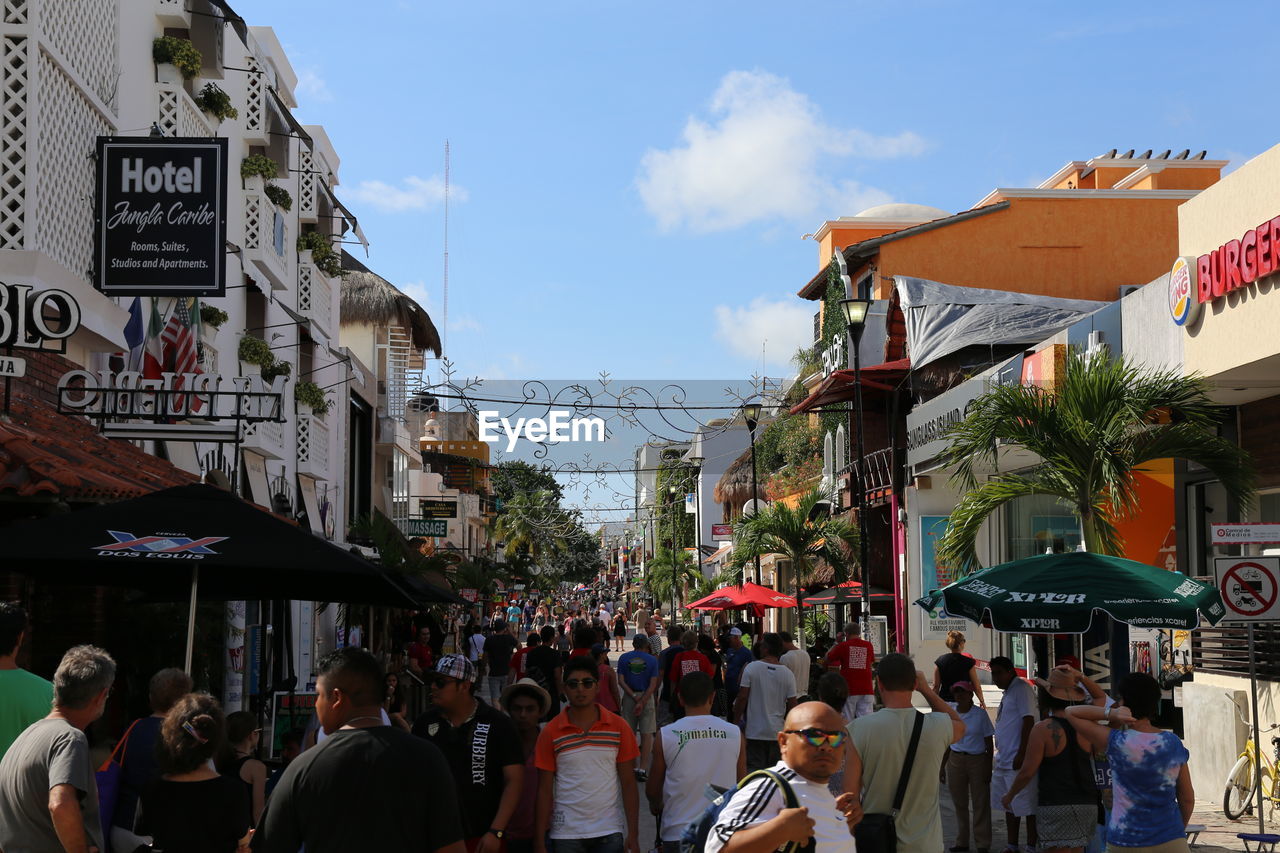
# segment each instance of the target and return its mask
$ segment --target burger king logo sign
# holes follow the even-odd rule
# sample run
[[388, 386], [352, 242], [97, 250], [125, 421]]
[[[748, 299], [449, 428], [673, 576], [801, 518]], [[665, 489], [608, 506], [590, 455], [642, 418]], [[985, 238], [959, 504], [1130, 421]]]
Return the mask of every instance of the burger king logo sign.
[[1180, 257], [1175, 261], [1170, 274], [1168, 296], [1169, 307], [1174, 323], [1179, 326], [1185, 326], [1195, 321], [1199, 314], [1200, 304], [1196, 297], [1192, 276], [1195, 259], [1186, 257]]

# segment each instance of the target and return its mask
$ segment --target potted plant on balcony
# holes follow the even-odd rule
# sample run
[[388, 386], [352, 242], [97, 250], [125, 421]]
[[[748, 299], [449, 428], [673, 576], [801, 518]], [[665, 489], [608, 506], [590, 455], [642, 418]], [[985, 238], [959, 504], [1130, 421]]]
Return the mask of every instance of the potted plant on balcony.
[[202, 325], [211, 327], [216, 330], [229, 319], [229, 315], [224, 311], [214, 306], [202, 303], [200, 307], [200, 320]]
[[291, 211], [292, 198], [289, 192], [282, 187], [274, 183], [266, 183], [263, 189], [264, 194], [276, 205], [286, 212]]
[[327, 394], [317, 383], [310, 381], [298, 381], [294, 387], [294, 395], [297, 402], [301, 405], [310, 407], [315, 415], [322, 416], [335, 405], [335, 401], [328, 398]]
[[311, 263], [325, 275], [331, 277], [339, 277], [343, 275], [340, 256], [333, 248], [328, 236], [316, 231], [304, 231], [297, 237], [297, 248], [304, 263], [308, 258], [301, 253], [309, 252], [309, 259]]
[[242, 374], [244, 365], [255, 367], [261, 372], [272, 365], [275, 360], [274, 356], [267, 342], [262, 339], [246, 333], [240, 340], [238, 347], [238, 357], [242, 365]]
[[205, 85], [194, 99], [198, 107], [203, 111], [212, 115], [220, 121], [237, 118], [238, 110], [232, 105], [230, 96], [223, 90], [212, 82]]
[[261, 375], [263, 379], [269, 382], [273, 380], [278, 376], [290, 376], [292, 371], [292, 366], [291, 362], [280, 360], [275, 360], [273, 356], [271, 363], [261, 366]]
[[153, 40], [153, 59], [157, 66], [157, 82], [179, 84], [184, 80], [196, 76], [202, 69], [203, 56], [190, 40], [169, 36], [162, 36]]

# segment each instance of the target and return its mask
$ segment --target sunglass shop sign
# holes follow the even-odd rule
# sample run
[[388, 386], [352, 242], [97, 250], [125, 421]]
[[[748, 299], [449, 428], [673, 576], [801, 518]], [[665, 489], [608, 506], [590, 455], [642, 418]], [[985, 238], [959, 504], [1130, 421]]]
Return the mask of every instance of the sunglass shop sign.
[[228, 140], [220, 139], [98, 137], [95, 215], [95, 286], [105, 294], [116, 296], [221, 296], [225, 295], [226, 217]]

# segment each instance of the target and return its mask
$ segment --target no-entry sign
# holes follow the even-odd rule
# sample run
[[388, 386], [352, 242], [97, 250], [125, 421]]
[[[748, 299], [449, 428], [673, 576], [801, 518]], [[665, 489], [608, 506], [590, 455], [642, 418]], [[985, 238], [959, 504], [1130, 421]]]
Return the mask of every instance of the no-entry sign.
[[1227, 611], [1224, 621], [1247, 622], [1276, 621], [1280, 615], [1280, 557], [1219, 557], [1214, 560], [1215, 576], [1218, 588]]

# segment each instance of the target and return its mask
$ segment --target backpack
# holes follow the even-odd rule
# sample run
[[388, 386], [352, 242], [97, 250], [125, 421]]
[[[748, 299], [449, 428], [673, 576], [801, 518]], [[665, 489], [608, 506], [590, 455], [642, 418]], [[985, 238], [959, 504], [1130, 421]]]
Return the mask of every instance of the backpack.
[[[783, 794], [785, 808], [798, 808], [799, 801], [789, 783], [775, 771], [770, 769], [762, 769], [747, 774], [733, 787], [723, 792], [712, 801], [697, 820], [689, 824], [680, 840], [680, 853], [699, 853], [705, 849], [710, 832], [724, 809], [735, 795], [754, 779], [761, 777], [771, 779]], [[807, 845], [800, 845], [790, 842], [781, 849], [784, 853], [799, 853], [815, 850], [816, 841], [812, 837]]]

